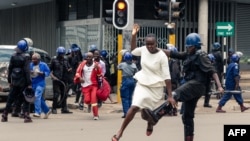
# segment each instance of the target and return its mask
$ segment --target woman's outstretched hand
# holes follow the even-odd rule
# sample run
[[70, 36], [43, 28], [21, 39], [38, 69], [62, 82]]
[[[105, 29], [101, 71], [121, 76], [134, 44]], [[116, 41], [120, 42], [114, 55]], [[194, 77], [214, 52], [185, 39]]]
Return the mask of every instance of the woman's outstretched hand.
[[138, 24], [134, 24], [133, 26], [132, 35], [136, 35], [139, 31], [140, 30], [140, 26]]

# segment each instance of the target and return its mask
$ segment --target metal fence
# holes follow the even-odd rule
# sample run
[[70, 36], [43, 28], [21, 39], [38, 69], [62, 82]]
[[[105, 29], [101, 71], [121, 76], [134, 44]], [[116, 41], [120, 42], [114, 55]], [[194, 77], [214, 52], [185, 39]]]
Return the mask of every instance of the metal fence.
[[[157, 27], [141, 26], [140, 30], [137, 36], [137, 46], [139, 47], [144, 45], [144, 37], [148, 35], [146, 34], [152, 33], [156, 35], [159, 49], [160, 48], [164, 48], [168, 42], [168, 32], [166, 27]], [[109, 52], [109, 56], [114, 56], [116, 53], [117, 55], [117, 42], [118, 30], [116, 29], [111, 25], [104, 25], [103, 28], [103, 49], [107, 50]]]

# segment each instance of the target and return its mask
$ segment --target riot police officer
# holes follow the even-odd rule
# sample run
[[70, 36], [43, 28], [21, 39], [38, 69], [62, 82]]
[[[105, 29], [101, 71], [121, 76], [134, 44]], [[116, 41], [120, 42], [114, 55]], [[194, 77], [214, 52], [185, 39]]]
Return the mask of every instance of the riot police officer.
[[[212, 87], [214, 82], [212, 78], [211, 79], [210, 75], [207, 81], [207, 86], [206, 84], [207, 88], [206, 86], [206, 92], [204, 96], [204, 105], [203, 106], [208, 108], [212, 108], [212, 105], [209, 104], [210, 99], [211, 95], [211, 93], [210, 95], [211, 89]], [[213, 54], [211, 52], [209, 55], [208, 53], [209, 60], [210, 60], [213, 65], [215, 61], [215, 58]]]
[[[76, 95], [75, 103], [78, 103], [81, 96], [82, 96], [81, 93], [80, 87], [81, 88], [80, 84], [74, 84], [73, 82], [73, 78], [76, 72], [78, 66], [83, 60], [83, 56], [81, 52], [81, 48], [76, 44], [72, 44], [70, 50], [71, 48], [71, 56], [69, 58], [69, 62], [70, 66], [72, 69], [71, 75], [70, 78], [70, 86], [72, 89], [73, 93], [77, 94]], [[81, 99], [80, 103], [80, 107], [81, 106], [83, 107], [82, 103], [83, 99]]]
[[176, 90], [174, 90], [172, 94], [175, 100], [183, 102], [184, 106], [183, 110], [182, 119], [184, 126], [184, 141], [193, 141], [194, 131], [194, 114], [196, 105], [200, 97], [205, 94], [206, 90], [206, 84], [209, 74], [214, 79], [218, 87], [218, 89], [222, 94], [224, 90], [222, 87], [215, 69], [210, 62], [208, 57], [206, 53], [201, 50], [201, 45], [202, 45], [200, 37], [197, 33], [189, 33], [185, 40], [185, 45], [188, 52], [176, 52], [165, 50], [165, 52], [169, 57], [183, 60], [183, 65], [184, 77], [186, 81], [183, 85], [179, 86]]
[[118, 69], [122, 71], [122, 80], [120, 90], [121, 97], [123, 110], [124, 116], [123, 114], [122, 118], [125, 118], [130, 107], [131, 107], [133, 94], [136, 83], [135, 79], [133, 77], [134, 75], [138, 70], [135, 64], [132, 59], [132, 54], [129, 52], [125, 52], [123, 55], [123, 62], [119, 63], [117, 67]]
[[[237, 91], [241, 91], [241, 88], [239, 84], [240, 78], [240, 69], [238, 65], [240, 58], [240, 57], [238, 54], [234, 53], [231, 57], [231, 62], [228, 66], [226, 70], [226, 74], [225, 89], [228, 91], [236, 90]], [[216, 110], [217, 113], [223, 113], [227, 112], [222, 109], [222, 108], [227, 102], [227, 101], [231, 99], [232, 95], [233, 95], [236, 101], [240, 106], [241, 112], [245, 112], [244, 111], [249, 109], [249, 107], [245, 107], [244, 105], [244, 101], [241, 93], [235, 94], [228, 92], [223, 95], [218, 104], [218, 106]]]
[[106, 68], [106, 72], [104, 76], [105, 76], [109, 83], [110, 83], [110, 64], [108, 56], [108, 52], [106, 50], [102, 50], [100, 51], [101, 59], [105, 64]]
[[[68, 110], [67, 105], [67, 93], [66, 95], [67, 87], [67, 83], [70, 76], [68, 75], [70, 74], [69, 72], [73, 70], [71, 68], [66, 57], [63, 56], [66, 54], [66, 50], [64, 47], [60, 46], [59, 46], [56, 51], [57, 55], [52, 58], [50, 68], [51, 72], [50, 76], [51, 75], [53, 86], [53, 93], [54, 93], [53, 97], [52, 112], [53, 114], [57, 114], [57, 108], [60, 106], [61, 106], [61, 113], [64, 114], [72, 113], [72, 112]], [[58, 105], [58, 100], [60, 96], [60, 100], [59, 104], [62, 104], [60, 105]]]
[[[212, 77], [216, 83], [219, 91], [222, 93], [224, 92], [218, 76], [214, 67], [211, 63], [208, 56], [205, 52], [201, 50], [202, 43], [200, 37], [197, 33], [189, 33], [185, 40], [185, 45], [188, 52], [176, 52], [169, 50], [163, 50], [169, 57], [178, 59], [183, 60], [183, 71], [184, 75], [185, 83], [180, 86], [172, 92], [173, 98], [177, 101], [182, 101], [182, 121], [184, 125], [184, 141], [193, 141], [194, 133], [194, 118], [195, 110], [197, 103], [201, 96], [205, 95], [206, 91], [206, 86], [209, 78]], [[158, 121], [165, 113], [169, 111], [169, 106], [165, 104], [157, 108], [153, 111], [149, 111], [148, 109], [142, 109], [142, 118], [155, 125]]]
[[223, 70], [224, 65], [222, 56], [221, 45], [219, 42], [215, 42], [213, 45], [212, 53], [214, 56], [215, 57], [214, 66], [217, 72], [220, 82], [222, 82]]
[[23, 103], [24, 123], [31, 122], [33, 121], [29, 115], [29, 102], [27, 102], [24, 98], [23, 92], [26, 87], [31, 88], [30, 70], [29, 68], [30, 60], [30, 56], [26, 51], [28, 50], [29, 46], [28, 42], [24, 39], [22, 39], [17, 43], [17, 47], [15, 49], [16, 52], [11, 56], [8, 69], [8, 82], [10, 85], [10, 90], [4, 112], [3, 112], [1, 121], [3, 122], [7, 122], [8, 120], [8, 112], [9, 112], [11, 108], [13, 103], [15, 103], [16, 108], [20, 108]]

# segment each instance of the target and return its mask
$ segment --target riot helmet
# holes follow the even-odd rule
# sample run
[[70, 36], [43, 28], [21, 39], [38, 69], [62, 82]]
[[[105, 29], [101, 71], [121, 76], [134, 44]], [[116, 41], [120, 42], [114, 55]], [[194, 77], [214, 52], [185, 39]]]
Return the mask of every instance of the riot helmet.
[[24, 40], [20, 40], [17, 44], [17, 48], [23, 52], [26, 52], [28, 49], [28, 43]]
[[89, 51], [93, 53], [96, 49], [97, 51], [97, 46], [93, 44], [89, 46]]
[[66, 53], [66, 49], [64, 47], [60, 46], [59, 46], [56, 51], [57, 55], [65, 55]]
[[100, 55], [104, 58], [106, 58], [108, 54], [109, 53], [105, 50], [101, 50]]
[[125, 52], [123, 56], [123, 60], [127, 62], [128, 61], [132, 61], [132, 54], [129, 52]]
[[23, 38], [23, 41], [24, 39], [27, 43], [29, 47], [33, 46], [33, 42], [31, 38], [25, 37], [27, 38]]
[[77, 44], [73, 44], [71, 45], [71, 49], [74, 53], [75, 52], [80, 50], [80, 48]]
[[220, 50], [221, 48], [221, 44], [219, 42], [215, 42], [213, 45], [213, 49], [216, 50]]
[[231, 61], [234, 62], [238, 62], [239, 60], [239, 56], [237, 54], [233, 54], [231, 57]]
[[239, 57], [240, 59], [243, 55], [243, 53], [239, 51], [236, 52], [236, 53]]
[[25, 98], [26, 101], [30, 103], [33, 103], [34, 102], [36, 97], [35, 98], [35, 93], [33, 89], [31, 88], [25, 88], [23, 92], [23, 94]]
[[127, 52], [129, 51], [125, 49], [124, 49], [123, 49], [119, 52], [122, 56]]
[[200, 49], [202, 44], [201, 39], [199, 34], [195, 33], [191, 33], [186, 36], [185, 44], [186, 48], [188, 48], [192, 46], [195, 46], [196, 49]]

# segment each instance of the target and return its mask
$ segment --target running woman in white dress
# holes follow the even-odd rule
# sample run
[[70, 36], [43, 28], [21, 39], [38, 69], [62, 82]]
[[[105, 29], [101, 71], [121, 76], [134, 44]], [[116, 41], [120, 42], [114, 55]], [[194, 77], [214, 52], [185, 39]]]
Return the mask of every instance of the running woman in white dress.
[[[141, 57], [141, 70], [136, 73], [133, 77], [138, 81], [135, 88], [131, 107], [130, 107], [126, 116], [118, 132], [112, 137], [111, 141], [117, 141], [121, 138], [124, 131], [127, 126], [133, 119], [135, 115], [140, 109], [144, 108], [148, 108], [152, 110], [157, 106], [156, 104], [163, 98], [164, 94], [163, 93], [165, 85], [169, 95], [167, 101], [173, 105], [176, 103], [172, 97], [171, 81], [168, 62], [168, 58], [163, 51], [157, 48], [157, 40], [155, 34], [148, 34], [145, 39], [145, 46], [139, 47], [136, 48], [136, 36], [139, 31], [140, 27], [138, 24], [134, 24], [132, 32], [131, 46], [131, 50], [133, 55]], [[153, 131], [153, 125], [148, 122], [146, 133], [147, 137], [151, 135]]]

